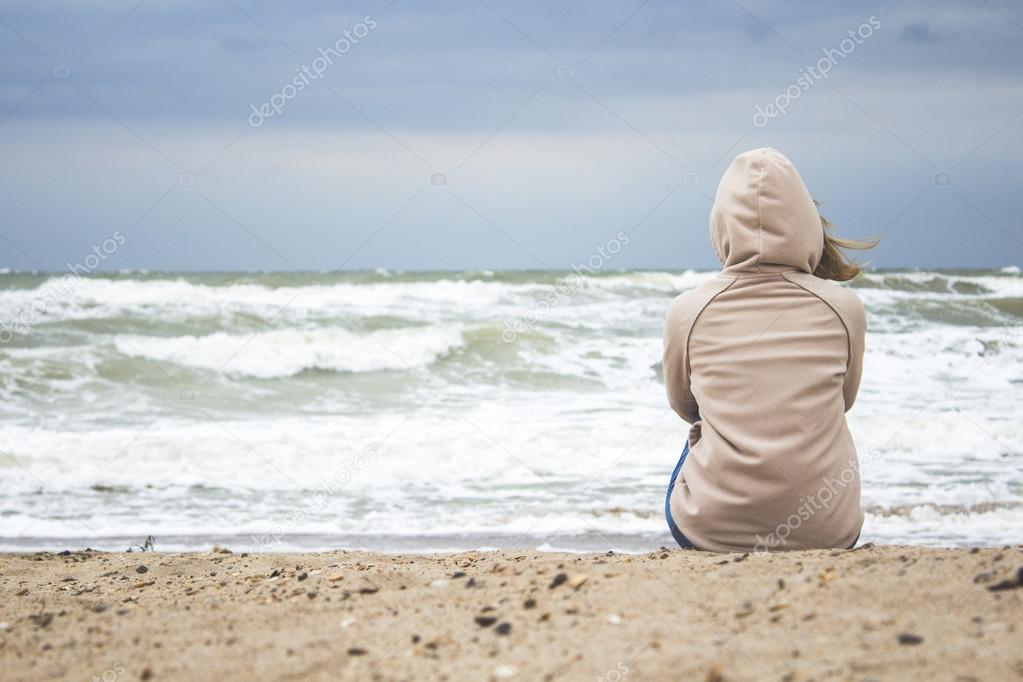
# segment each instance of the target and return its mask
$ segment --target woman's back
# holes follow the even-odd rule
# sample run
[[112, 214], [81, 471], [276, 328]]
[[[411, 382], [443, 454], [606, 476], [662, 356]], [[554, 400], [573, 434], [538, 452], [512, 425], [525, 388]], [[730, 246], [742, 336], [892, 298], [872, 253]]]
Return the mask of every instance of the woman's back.
[[725, 267], [717, 278], [676, 298], [669, 310], [665, 333], [665, 377], [671, 406], [691, 424], [689, 453], [670, 499], [671, 516], [683, 534], [699, 548], [718, 550], [847, 547], [856, 541], [862, 522], [856, 452], [843, 415], [855, 398], [861, 368], [865, 322], [863, 307], [853, 292], [810, 274], [819, 261], [823, 237], [819, 215], [793, 166], [777, 151], [766, 149], [740, 155], [721, 182], [711, 223], [712, 239]]

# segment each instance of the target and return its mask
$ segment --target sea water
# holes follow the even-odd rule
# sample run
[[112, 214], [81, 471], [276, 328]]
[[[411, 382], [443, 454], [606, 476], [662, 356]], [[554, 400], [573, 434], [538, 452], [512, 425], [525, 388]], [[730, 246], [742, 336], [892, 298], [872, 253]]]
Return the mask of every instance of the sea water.
[[[107, 275], [0, 273], [0, 551], [90, 547], [123, 550], [153, 535], [157, 549], [200, 549], [218, 543], [242, 552], [357, 547], [391, 551], [433, 551], [496, 547], [639, 551], [672, 544], [663, 519], [663, 494], [688, 429], [667, 407], [660, 370], [662, 319], [670, 298], [714, 276], [712, 272], [461, 272], [200, 274], [131, 272]], [[861, 541], [931, 545], [996, 545], [1023, 541], [1023, 278], [1017, 268], [988, 271], [868, 271], [853, 286], [868, 309], [869, 327], [863, 384], [848, 421], [860, 454], [866, 521]]]

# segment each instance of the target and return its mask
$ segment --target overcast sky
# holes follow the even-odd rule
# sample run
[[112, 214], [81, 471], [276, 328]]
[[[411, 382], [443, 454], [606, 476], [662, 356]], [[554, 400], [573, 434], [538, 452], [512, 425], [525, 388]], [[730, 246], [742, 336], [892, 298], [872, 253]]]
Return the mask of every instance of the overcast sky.
[[[828, 216], [848, 237], [884, 235], [870, 262], [878, 266], [999, 267], [1023, 263], [1023, 9], [1005, 0], [787, 3], [757, 1], [706, 3], [659, 0], [592, 0], [571, 3], [512, 0], [317, 2], [275, 3], [259, 0], [70, 0], [57, 3], [28, 0], [0, 3], [0, 268], [61, 270], [100, 248], [103, 269], [366, 269], [565, 268], [581, 263], [623, 231], [629, 241], [606, 268], [708, 268], [717, 264], [707, 237], [707, 217], [718, 178], [734, 155], [746, 149], [772, 145], [792, 158]], [[785, 113], [767, 106], [781, 96]]]

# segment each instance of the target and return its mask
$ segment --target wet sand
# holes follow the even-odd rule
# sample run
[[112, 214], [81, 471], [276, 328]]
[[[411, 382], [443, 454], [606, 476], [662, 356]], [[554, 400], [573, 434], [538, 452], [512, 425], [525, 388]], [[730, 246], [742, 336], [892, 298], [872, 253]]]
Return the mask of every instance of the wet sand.
[[637, 556], [552, 554], [523, 551], [397, 556], [350, 552], [247, 556], [222, 552], [182, 554], [81, 552], [0, 556], [0, 668], [3, 679], [215, 680], [500, 680], [876, 680], [1006, 680], [1023, 678], [1023, 574], [1023, 548], [952, 550], [870, 546], [850, 551], [819, 551], [764, 555], [720, 555], [672, 550]]

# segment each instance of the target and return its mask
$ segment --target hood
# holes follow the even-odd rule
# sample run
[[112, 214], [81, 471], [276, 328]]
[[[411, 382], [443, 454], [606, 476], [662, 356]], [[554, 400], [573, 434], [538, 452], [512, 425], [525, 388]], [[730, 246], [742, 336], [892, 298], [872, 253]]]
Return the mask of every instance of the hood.
[[762, 148], [742, 153], [736, 157], [725, 172], [719, 184], [710, 217], [710, 235], [712, 243], [726, 272], [774, 272], [796, 270], [812, 273], [822, 257], [824, 235], [820, 216], [810, 194], [793, 164], [783, 154], [772, 148]]

